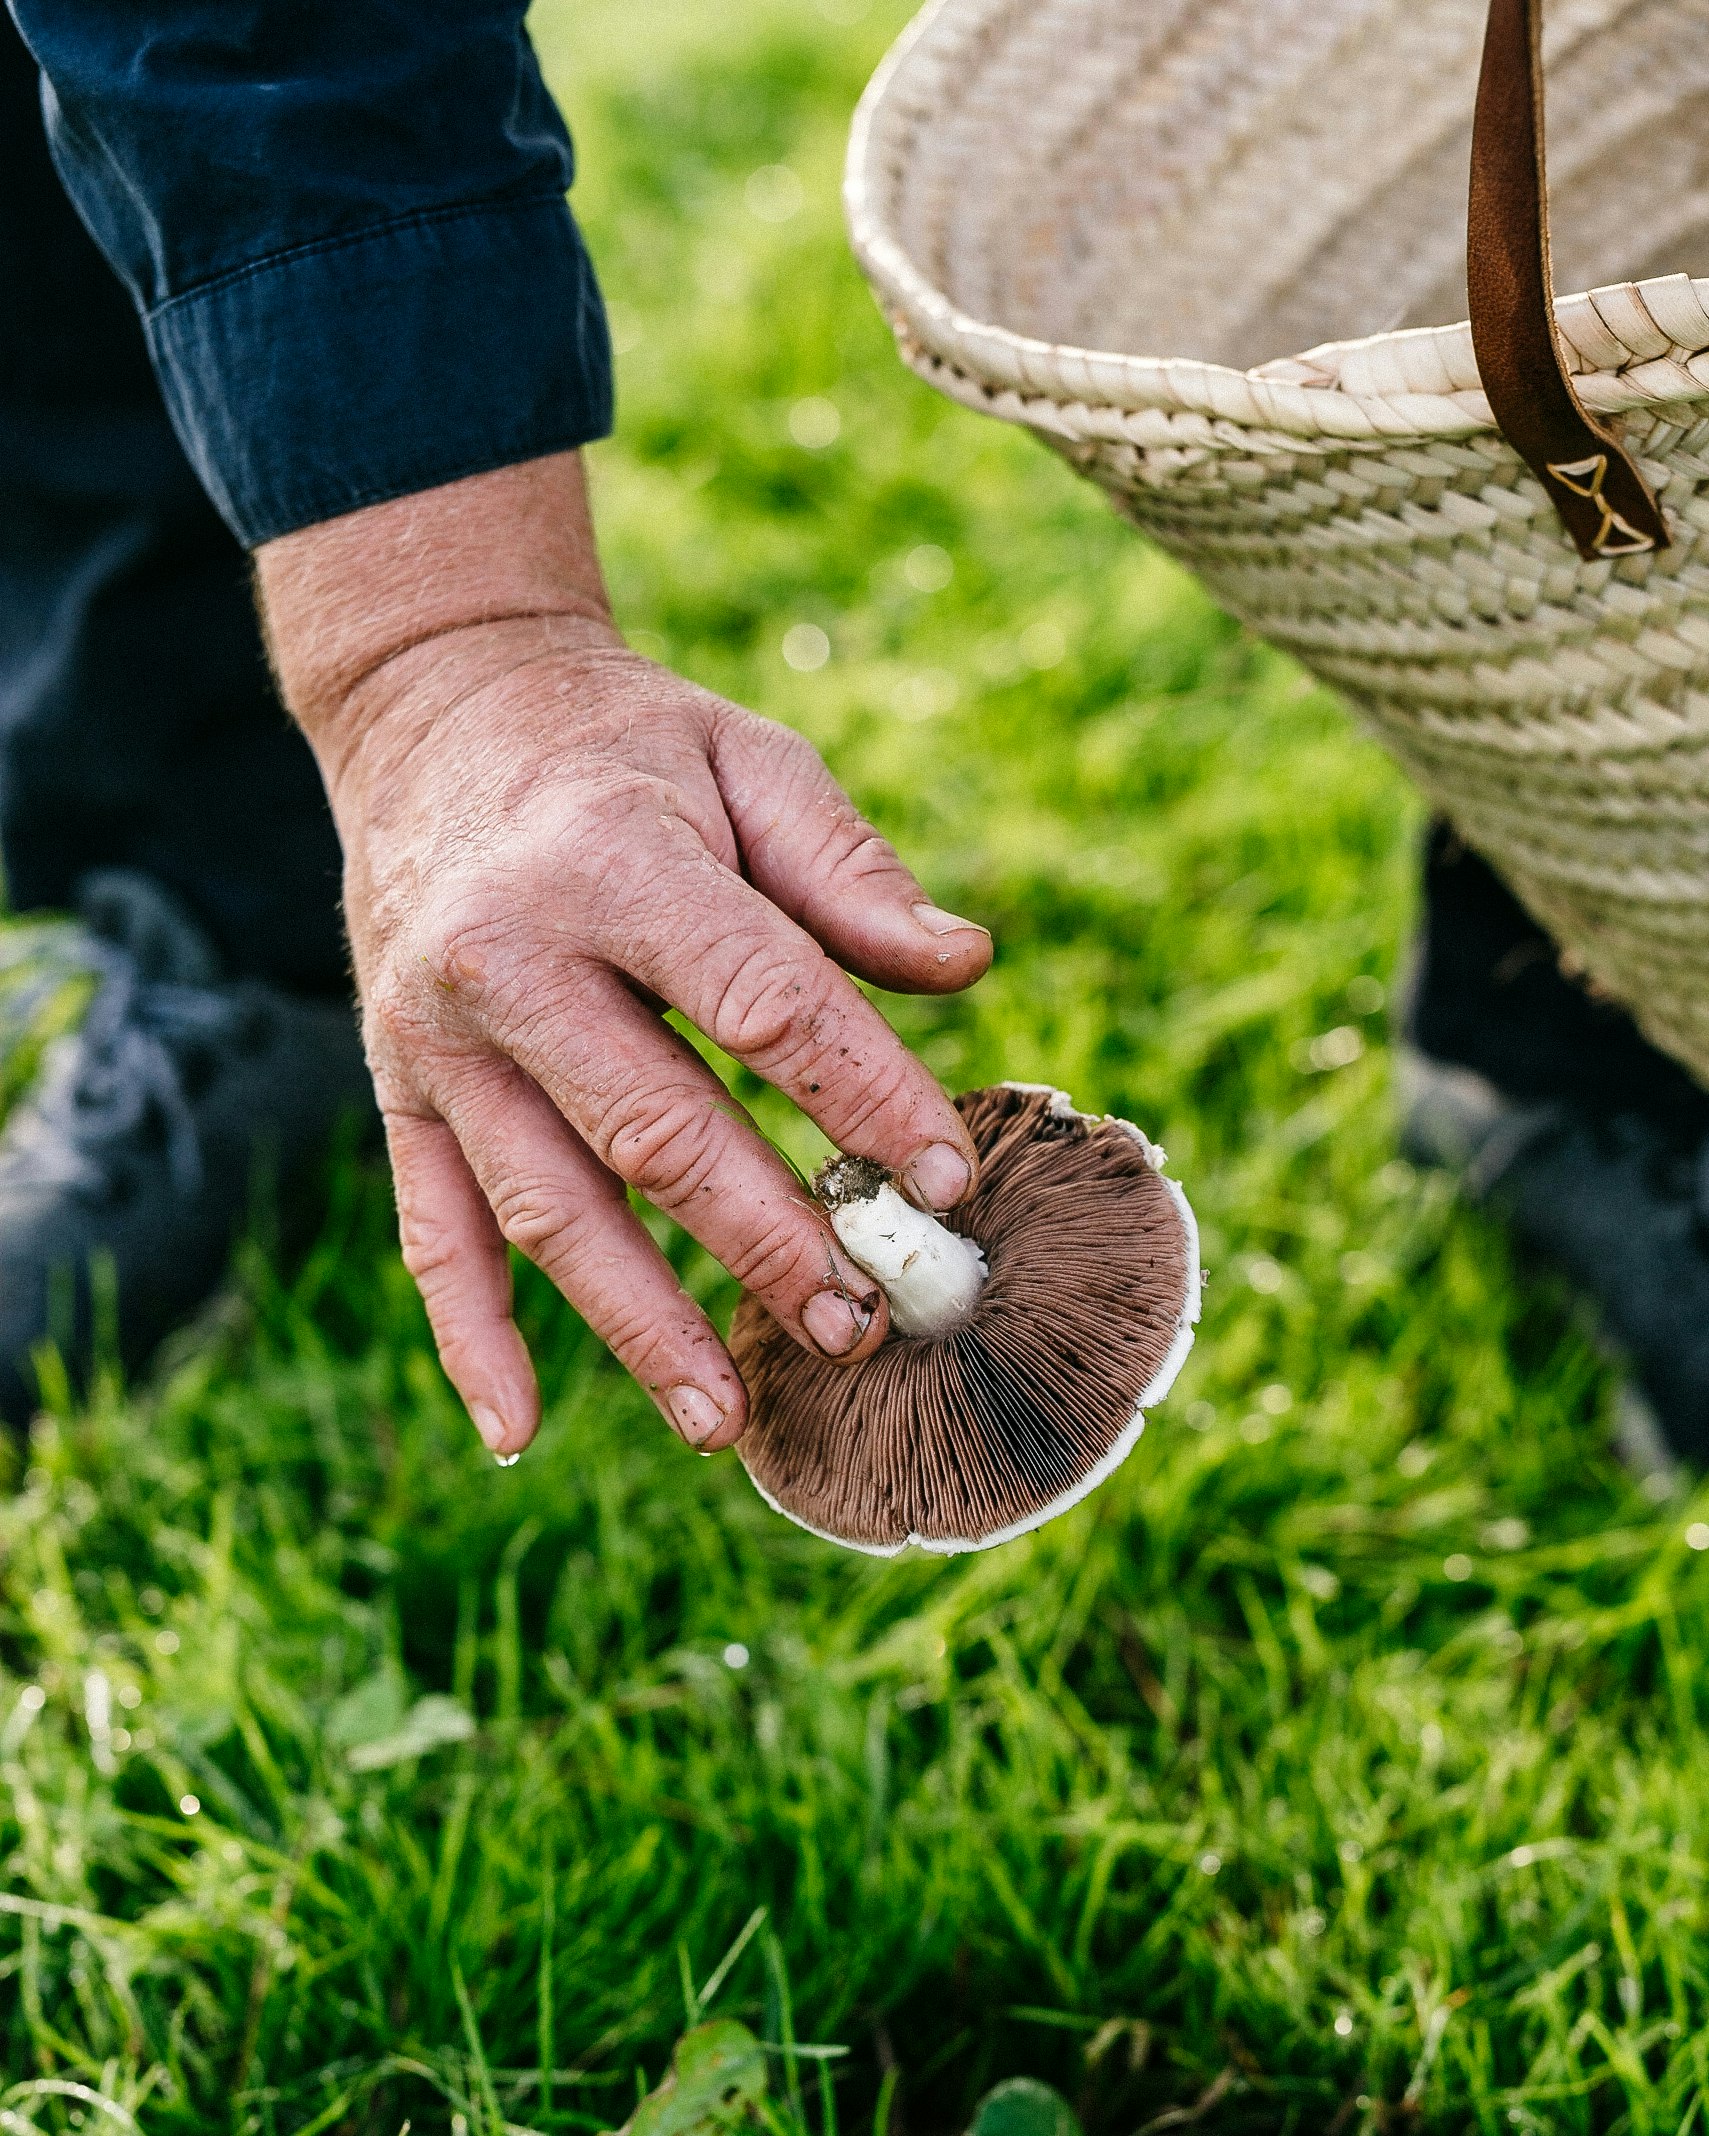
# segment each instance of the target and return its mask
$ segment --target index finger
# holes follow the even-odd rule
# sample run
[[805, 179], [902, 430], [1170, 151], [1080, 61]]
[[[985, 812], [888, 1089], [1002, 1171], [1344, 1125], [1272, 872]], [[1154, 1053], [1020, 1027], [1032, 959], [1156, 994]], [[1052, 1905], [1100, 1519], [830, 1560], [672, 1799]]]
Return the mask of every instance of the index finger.
[[933, 1210], [953, 1207], [969, 1193], [977, 1174], [977, 1155], [960, 1115], [930, 1071], [911, 1053], [871, 1003], [807, 932], [702, 847], [614, 901], [605, 952], [621, 969], [681, 1010], [711, 1041], [790, 1097], [841, 1151], [871, 1159], [900, 1174], [915, 1199]]

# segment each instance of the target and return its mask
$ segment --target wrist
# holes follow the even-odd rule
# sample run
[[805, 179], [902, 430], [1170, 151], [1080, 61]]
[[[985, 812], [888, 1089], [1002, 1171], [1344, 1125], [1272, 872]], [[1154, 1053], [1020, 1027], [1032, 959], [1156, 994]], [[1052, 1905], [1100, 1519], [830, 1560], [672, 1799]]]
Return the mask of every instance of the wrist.
[[378, 728], [430, 723], [445, 706], [541, 653], [599, 654], [621, 646], [600, 571], [579, 454], [567, 453], [487, 473], [370, 507], [278, 538], [255, 552], [256, 586], [281, 696], [312, 744], [331, 785]]

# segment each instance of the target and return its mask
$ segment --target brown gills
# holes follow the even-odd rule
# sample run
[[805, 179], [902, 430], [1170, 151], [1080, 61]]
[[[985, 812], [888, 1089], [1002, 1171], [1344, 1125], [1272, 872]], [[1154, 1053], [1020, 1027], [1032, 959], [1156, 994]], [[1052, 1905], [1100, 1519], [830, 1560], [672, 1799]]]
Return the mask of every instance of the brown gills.
[[1120, 1123], [1066, 1113], [1053, 1092], [998, 1086], [956, 1100], [981, 1156], [981, 1183], [971, 1200], [944, 1220], [983, 1248], [991, 1273], [970, 1320], [938, 1340], [893, 1336], [863, 1364], [839, 1368], [804, 1351], [749, 1297], [740, 1303], [730, 1345], [751, 1394], [752, 1420], [738, 1451], [757, 1486], [781, 1509], [814, 1530], [868, 1551], [892, 1551], [911, 1539], [939, 1547], [971, 1547], [1070, 1504], [1133, 1423], [1137, 1404], [1167, 1358], [1183, 1320], [1194, 1257], [1182, 1211], [1138, 1139]]

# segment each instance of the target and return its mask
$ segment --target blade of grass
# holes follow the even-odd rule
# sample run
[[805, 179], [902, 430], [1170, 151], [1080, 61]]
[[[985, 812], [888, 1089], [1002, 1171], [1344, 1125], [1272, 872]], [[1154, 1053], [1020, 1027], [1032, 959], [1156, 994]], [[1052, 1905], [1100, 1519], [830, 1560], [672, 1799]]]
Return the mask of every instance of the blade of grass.
[[754, 1910], [698, 1993], [696, 1999], [701, 2013], [710, 2007], [753, 1938], [763, 1926], [767, 1918], [768, 1909], [762, 1905]]
[[481, 2102], [489, 2125], [479, 2136], [504, 2136], [505, 2126], [477, 2021], [459, 1965], [454, 1957], [449, 1962], [449, 1971], [454, 1994], [461, 2016], [470, 2056], [478, 2083]]
[[495, 1713], [497, 1720], [513, 1722], [520, 1717], [523, 1671], [519, 1585], [522, 1562], [542, 1531], [540, 1519], [532, 1517], [523, 1521], [505, 1547], [495, 1583]]
[[884, 2070], [875, 2104], [872, 2125], [872, 2136], [889, 2136], [890, 2117], [900, 2077], [900, 2067], [894, 2063]]
[[763, 1930], [762, 1946], [768, 1980], [767, 2011], [767, 2043], [782, 2059], [788, 2109], [798, 2127], [805, 2122], [795, 2039], [793, 2011], [784, 1953], [775, 1933], [768, 1927]]
[[550, 2117], [553, 2104], [553, 2075], [555, 2056], [554, 1944], [556, 1895], [556, 1856], [554, 1838], [549, 1832], [544, 1842], [541, 1881], [541, 1913], [540, 1950], [537, 1973], [537, 2044], [541, 2118]]

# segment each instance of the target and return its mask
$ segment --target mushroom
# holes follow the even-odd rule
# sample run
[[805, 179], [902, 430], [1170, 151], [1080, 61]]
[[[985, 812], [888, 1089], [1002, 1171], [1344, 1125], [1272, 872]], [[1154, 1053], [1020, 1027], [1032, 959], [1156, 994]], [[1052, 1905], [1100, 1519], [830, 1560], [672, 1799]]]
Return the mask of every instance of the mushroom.
[[740, 1303], [730, 1345], [751, 1395], [750, 1425], [738, 1449], [756, 1489], [779, 1512], [824, 1538], [885, 1557], [911, 1543], [941, 1555], [991, 1547], [1044, 1524], [1076, 1503], [1118, 1468], [1143, 1432], [1145, 1409], [1164, 1397], [1190, 1350], [1202, 1292], [1196, 1223], [1182, 1189], [1163, 1174], [1164, 1155], [1130, 1122], [1081, 1114], [1062, 1091], [1007, 1083], [956, 1100], [981, 1158], [977, 1191], [943, 1222], [909, 1205], [883, 1168], [858, 1158], [835, 1157], [814, 1183], [846, 1252], [888, 1293], [892, 1336], [854, 1367], [821, 1360], [795, 1343], [750, 1296]]

